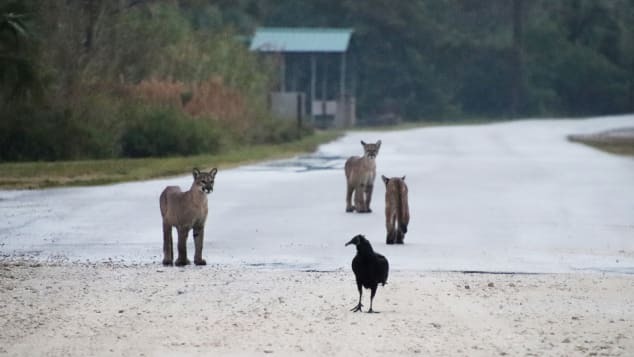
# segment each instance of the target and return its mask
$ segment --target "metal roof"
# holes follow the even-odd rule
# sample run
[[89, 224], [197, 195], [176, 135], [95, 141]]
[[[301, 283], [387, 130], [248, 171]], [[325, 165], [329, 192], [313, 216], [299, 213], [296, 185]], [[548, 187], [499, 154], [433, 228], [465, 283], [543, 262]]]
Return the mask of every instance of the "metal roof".
[[353, 30], [345, 28], [257, 28], [251, 43], [250, 50], [264, 52], [346, 52]]

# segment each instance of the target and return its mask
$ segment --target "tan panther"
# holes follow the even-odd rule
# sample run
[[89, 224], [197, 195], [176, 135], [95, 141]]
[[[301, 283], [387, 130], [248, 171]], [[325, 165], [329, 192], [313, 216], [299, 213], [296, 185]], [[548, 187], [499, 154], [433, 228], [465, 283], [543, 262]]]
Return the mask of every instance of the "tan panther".
[[[371, 212], [370, 206], [376, 172], [376, 167], [375, 160], [378, 154], [381, 144], [381, 139], [374, 144], [361, 141], [364, 151], [364, 157], [353, 156], [348, 159], [345, 164], [345, 173], [347, 182], [346, 203], [346, 212], [351, 212], [355, 210], [360, 213], [367, 213]], [[354, 206], [352, 205], [351, 200], [354, 192]]]
[[176, 186], [167, 186], [160, 196], [160, 207], [163, 223], [163, 233], [164, 241], [163, 248], [164, 254], [163, 265], [172, 265], [173, 257], [172, 226], [177, 229], [178, 237], [178, 257], [174, 264], [180, 266], [191, 264], [187, 257], [186, 243], [189, 230], [193, 228], [193, 233], [195, 248], [194, 261], [195, 265], [205, 265], [206, 261], [202, 257], [202, 253], [205, 223], [208, 212], [207, 194], [213, 191], [214, 180], [218, 169], [214, 168], [208, 173], [200, 171], [194, 167], [193, 172], [194, 181], [189, 191], [183, 192]]
[[407, 232], [407, 228], [409, 221], [408, 188], [405, 182], [405, 176], [400, 178], [396, 177], [388, 178], [382, 175], [382, 179], [386, 186], [385, 205], [386, 227], [387, 233], [386, 244], [403, 244], [404, 237]]

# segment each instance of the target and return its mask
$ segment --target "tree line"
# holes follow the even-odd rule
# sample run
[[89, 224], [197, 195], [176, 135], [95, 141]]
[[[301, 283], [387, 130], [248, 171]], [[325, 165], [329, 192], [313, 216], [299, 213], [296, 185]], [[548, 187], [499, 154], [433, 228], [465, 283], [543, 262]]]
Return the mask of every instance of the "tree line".
[[323, 0], [317, 1], [266, 0], [242, 2], [256, 23], [274, 26], [313, 26], [351, 27], [355, 29], [353, 47], [358, 84], [356, 93], [362, 118], [393, 111], [409, 120], [457, 119], [471, 117], [579, 116], [634, 112], [634, 1], [630, 0], [433, 0], [392, 1], [388, 0]]
[[247, 51], [249, 38], [258, 26], [295, 27], [345, 27], [354, 29], [349, 65], [361, 123], [389, 113], [410, 121], [541, 116], [582, 116], [634, 112], [634, 0], [407, 0], [305, 0], [0, 0], [0, 160], [41, 160], [180, 155], [217, 151], [235, 145], [292, 140], [296, 135], [292, 126], [272, 119], [267, 112], [267, 92], [278, 84], [274, 64]]
[[187, 155], [213, 153], [239, 145], [285, 142], [297, 138], [297, 129], [293, 125], [275, 121], [268, 115], [266, 94], [270, 86], [270, 66], [248, 51], [240, 34], [225, 22], [218, 6], [195, 7], [179, 1], [107, 0], [0, 0], [0, 160], [46, 160]]

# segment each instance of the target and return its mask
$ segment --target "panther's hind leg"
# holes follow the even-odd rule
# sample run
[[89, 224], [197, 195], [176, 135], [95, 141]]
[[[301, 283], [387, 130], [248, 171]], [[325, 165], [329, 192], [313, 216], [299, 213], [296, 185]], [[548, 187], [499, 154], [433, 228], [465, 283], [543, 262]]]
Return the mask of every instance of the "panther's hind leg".
[[394, 216], [389, 214], [390, 213], [386, 213], [386, 229], [387, 233], [386, 238], [386, 244], [394, 244], [395, 242], [394, 227]]
[[386, 235], [386, 244], [393, 244], [392, 240], [391, 239], [391, 233], [389, 230]]

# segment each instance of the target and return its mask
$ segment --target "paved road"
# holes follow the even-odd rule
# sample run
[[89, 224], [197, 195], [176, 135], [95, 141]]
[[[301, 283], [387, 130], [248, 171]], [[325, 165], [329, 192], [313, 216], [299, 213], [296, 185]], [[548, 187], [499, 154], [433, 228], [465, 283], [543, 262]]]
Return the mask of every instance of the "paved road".
[[[583, 134], [623, 127], [634, 127], [634, 115], [576, 120], [531, 120], [482, 125], [438, 127], [388, 132], [369, 131], [351, 132], [337, 141], [321, 146], [316, 153], [297, 158], [219, 171], [209, 205], [210, 209], [204, 254], [208, 263], [237, 264], [257, 267], [326, 270], [348, 268], [355, 249], [343, 245], [354, 234], [363, 233], [370, 239], [376, 250], [386, 255], [394, 269], [436, 270], [471, 270], [513, 272], [564, 272], [584, 270], [634, 273], [634, 159], [608, 154], [565, 140], [567, 134]], [[83, 261], [122, 260], [128, 262], [160, 262], [162, 251], [161, 223], [157, 197], [165, 185], [178, 185], [186, 189], [191, 183], [191, 176], [106, 186], [28, 191], [0, 191], [0, 256], [24, 256], [56, 260]], [[386, 246], [384, 222], [384, 184], [377, 178], [371, 214], [345, 214], [343, 162], [348, 156], [362, 153], [359, 140], [374, 141], [379, 139], [383, 142], [377, 161], [378, 175], [395, 176], [407, 175], [410, 192], [411, 223], [405, 246]]]

